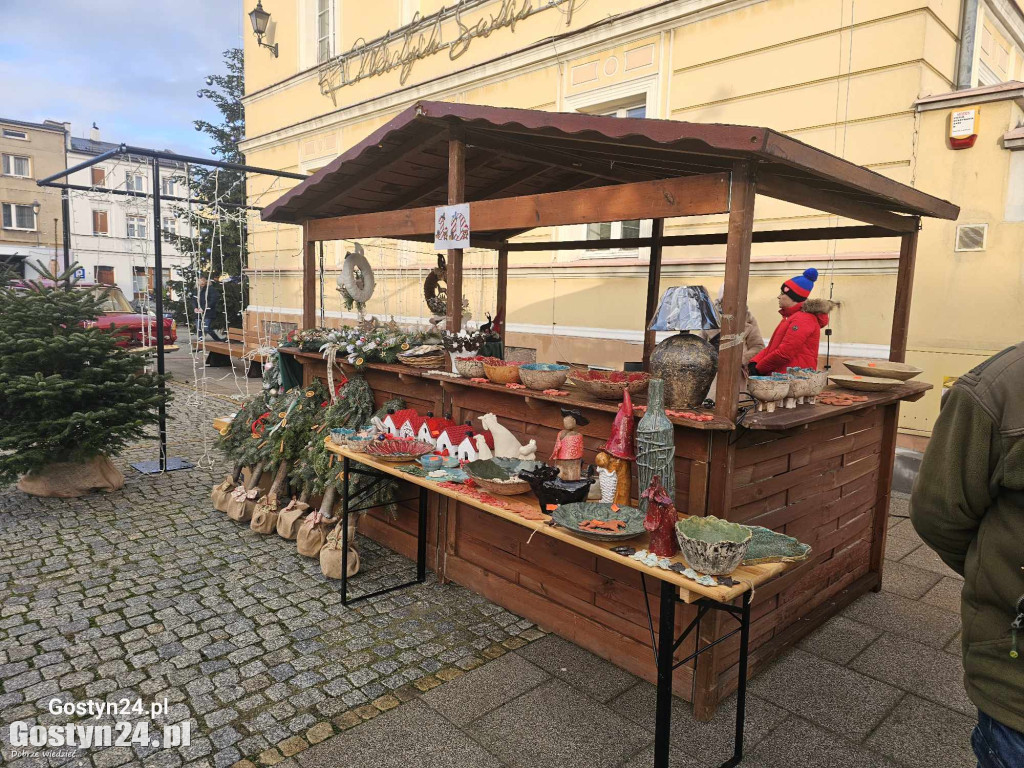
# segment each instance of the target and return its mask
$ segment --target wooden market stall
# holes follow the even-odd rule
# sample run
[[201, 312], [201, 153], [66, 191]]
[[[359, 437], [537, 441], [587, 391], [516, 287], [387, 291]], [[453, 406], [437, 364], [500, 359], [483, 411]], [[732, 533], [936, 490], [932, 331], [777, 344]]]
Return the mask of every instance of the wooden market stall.
[[[768, 129], [419, 102], [262, 211], [264, 220], [303, 226], [303, 327], [316, 325], [316, 246], [322, 241], [376, 237], [433, 241], [434, 205], [470, 202], [471, 244], [497, 251], [499, 313], [505, 303], [509, 255], [528, 250], [588, 248], [592, 242], [518, 243], [509, 239], [537, 227], [653, 218], [652, 236], [604, 242], [604, 246], [651, 248], [646, 315], [648, 325], [658, 306], [662, 250], [668, 246], [724, 244], [723, 339], [737, 338], [746, 315], [751, 242], [900, 237], [901, 245], [889, 359], [904, 361], [920, 217], [957, 218], [958, 207]], [[880, 587], [899, 402], [919, 398], [930, 385], [912, 382], [849, 406], [817, 405], [754, 415], [739, 409], [742, 345], [722, 345], [714, 419], [704, 422], [675, 419], [676, 506], [681, 512], [763, 525], [812, 545], [811, 558], [758, 588], [752, 607], [750, 667], [752, 673], [857, 596]], [[548, 536], [540, 536], [439, 493], [430, 497], [427, 562], [439, 577], [460, 583], [638, 675], [652, 679], [651, 634], [644, 589], [634, 570]], [[587, 462], [607, 439], [618, 404], [585, 396], [556, 397], [432, 374], [402, 365], [371, 364], [365, 374], [379, 404], [397, 394], [420, 412], [450, 413], [457, 423], [491, 412], [524, 440], [536, 439], [539, 457], [549, 454], [561, 424], [560, 406], [583, 409]], [[738, 640], [715, 645], [708, 661], [678, 667], [674, 692], [693, 703], [697, 718], [706, 719], [737, 684]], [[753, 231], [756, 195], [787, 201], [864, 223], [815, 229]], [[417, 510], [411, 508], [394, 519], [366, 516], [359, 530], [410, 557], [416, 553]], [[664, 219], [709, 214], [728, 215], [727, 230], [719, 234], [666, 236]], [[326, 362], [318, 355], [283, 349], [302, 361], [305, 381], [326, 377]], [[447, 253], [448, 296], [461, 296], [462, 251]], [[720, 615], [700, 625], [700, 643], [711, 643], [724, 632]], [[448, 328], [461, 328], [461, 303], [448, 301]], [[679, 629], [692, 622], [694, 610], [676, 611]], [[644, 362], [654, 347], [654, 332], [646, 333]]]

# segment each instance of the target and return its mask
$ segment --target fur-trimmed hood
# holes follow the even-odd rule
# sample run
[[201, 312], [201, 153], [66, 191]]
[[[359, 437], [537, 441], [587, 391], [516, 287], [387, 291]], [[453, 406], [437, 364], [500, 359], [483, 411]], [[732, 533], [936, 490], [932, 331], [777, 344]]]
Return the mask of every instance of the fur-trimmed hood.
[[802, 311], [815, 315], [822, 314], [827, 315], [840, 306], [838, 302], [827, 299], [811, 298], [802, 303]]

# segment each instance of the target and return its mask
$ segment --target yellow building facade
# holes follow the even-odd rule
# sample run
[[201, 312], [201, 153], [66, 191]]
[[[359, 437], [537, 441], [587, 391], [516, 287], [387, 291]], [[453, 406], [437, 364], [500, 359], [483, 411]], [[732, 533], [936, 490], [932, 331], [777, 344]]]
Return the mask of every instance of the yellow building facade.
[[[1024, 15], [1014, 0], [647, 0], [464, 0], [452, 6], [431, 0], [382, 0], [371, 9], [355, 0], [266, 0], [271, 17], [264, 43], [278, 44], [278, 56], [246, 39], [246, 161], [253, 165], [312, 173], [420, 99], [625, 116], [766, 126], [963, 206], [966, 217], [991, 224], [984, 256], [1005, 276], [1022, 268], [1020, 229], [1002, 221], [1016, 194], [1011, 177], [1024, 171], [1001, 142], [1020, 112], [1012, 97], [984, 104], [983, 134], [970, 150], [950, 150], [944, 122], [950, 110], [923, 99], [1022, 75]], [[648, 257], [646, 249], [602, 249], [601, 239], [649, 233], [650, 222], [613, 222], [530, 233], [523, 239], [594, 239], [593, 250], [516, 253], [509, 259], [508, 344], [536, 351], [537, 358], [616, 366], [640, 359]], [[899, 243], [896, 239], [755, 245], [752, 258], [750, 306], [767, 336], [778, 322], [776, 298], [781, 281], [813, 265], [821, 274], [814, 293], [841, 300], [827, 351], [834, 366], [844, 357], [887, 356]], [[984, 354], [1024, 337], [1011, 321], [996, 332], [990, 320], [965, 311], [963, 323], [940, 332], [963, 254], [955, 249], [958, 223], [927, 223], [922, 234], [909, 361], [921, 364], [935, 385], [968, 369]], [[248, 264], [252, 289], [247, 321], [262, 334], [299, 321], [301, 303], [300, 236], [294, 227], [252, 223]], [[428, 245], [364, 242], [379, 286], [366, 311], [411, 323], [427, 320], [421, 282], [436, 260]], [[662, 285], [704, 284], [714, 296], [723, 280], [724, 249], [712, 246], [665, 249]], [[495, 309], [496, 254], [470, 251], [467, 255], [464, 293], [475, 321]], [[776, 201], [758, 200], [756, 227], [764, 230], [850, 223]], [[352, 321], [333, 286], [347, 243], [333, 243], [324, 251], [324, 317], [328, 324]], [[959, 174], [979, 161], [977, 186], [985, 186], [990, 152], [1005, 165], [1002, 199], [987, 191], [968, 201]], [[907, 434], [927, 435], [937, 407], [937, 395], [903, 411]], [[249, 182], [250, 203], [267, 204], [292, 183], [254, 175]], [[667, 221], [667, 234], [722, 231], [721, 217]], [[997, 288], [999, 301], [1013, 301], [1011, 285]], [[973, 279], [977, 258], [961, 267]], [[969, 49], [960, 44], [965, 28], [973, 42]]]

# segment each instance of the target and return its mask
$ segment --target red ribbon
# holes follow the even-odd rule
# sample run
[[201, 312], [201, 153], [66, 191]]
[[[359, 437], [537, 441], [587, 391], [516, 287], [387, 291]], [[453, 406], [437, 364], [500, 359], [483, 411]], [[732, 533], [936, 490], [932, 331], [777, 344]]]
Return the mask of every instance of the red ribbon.
[[251, 430], [253, 438], [261, 437], [265, 431], [266, 427], [265, 421], [270, 417], [271, 413], [268, 411], [254, 420], [251, 426]]

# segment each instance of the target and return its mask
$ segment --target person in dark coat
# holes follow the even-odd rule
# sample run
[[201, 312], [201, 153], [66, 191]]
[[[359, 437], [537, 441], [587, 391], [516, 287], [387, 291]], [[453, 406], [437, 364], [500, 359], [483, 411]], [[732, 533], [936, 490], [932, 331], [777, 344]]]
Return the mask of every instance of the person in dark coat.
[[198, 279], [198, 289], [194, 302], [195, 327], [197, 339], [202, 339], [204, 335], [208, 335], [216, 341], [217, 337], [212, 328], [212, 321], [222, 309], [222, 294], [218, 283], [209, 281], [208, 276], [202, 275]]

